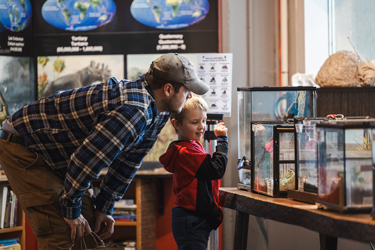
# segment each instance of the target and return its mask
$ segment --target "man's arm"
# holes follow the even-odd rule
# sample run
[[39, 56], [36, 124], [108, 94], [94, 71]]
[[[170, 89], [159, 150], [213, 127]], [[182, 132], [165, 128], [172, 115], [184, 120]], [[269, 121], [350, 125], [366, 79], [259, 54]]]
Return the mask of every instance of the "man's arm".
[[[134, 141], [146, 125], [146, 120], [144, 114], [138, 108], [131, 106], [122, 106], [107, 114], [103, 114], [99, 123], [95, 126], [81, 146], [76, 150], [72, 156], [67, 170], [67, 174], [65, 179], [63, 192], [60, 197], [60, 201], [62, 214], [66, 220], [74, 220], [70, 223], [72, 230], [76, 232], [76, 237], [81, 235], [81, 231], [86, 228], [85, 222], [79, 220], [81, 212], [81, 201], [80, 199], [89, 187], [92, 180], [96, 179], [100, 176], [100, 172], [103, 167], [108, 167], [113, 163], [120, 152]], [[108, 190], [113, 192], [110, 201], [114, 202], [121, 192], [122, 195], [124, 191], [120, 186], [119, 190]]]

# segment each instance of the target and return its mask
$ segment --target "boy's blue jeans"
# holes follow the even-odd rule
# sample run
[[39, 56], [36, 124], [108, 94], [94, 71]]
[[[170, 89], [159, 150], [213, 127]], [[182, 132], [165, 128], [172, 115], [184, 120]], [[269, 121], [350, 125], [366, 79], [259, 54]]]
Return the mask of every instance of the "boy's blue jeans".
[[206, 250], [210, 233], [213, 229], [207, 222], [205, 217], [200, 217], [189, 214], [185, 209], [178, 207], [174, 207], [172, 210], [172, 231], [176, 242], [178, 246], [178, 250]]

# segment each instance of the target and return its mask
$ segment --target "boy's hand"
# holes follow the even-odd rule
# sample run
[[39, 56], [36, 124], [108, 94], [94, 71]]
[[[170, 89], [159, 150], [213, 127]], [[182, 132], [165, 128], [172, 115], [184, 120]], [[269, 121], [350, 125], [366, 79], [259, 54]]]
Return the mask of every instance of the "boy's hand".
[[217, 124], [214, 129], [214, 133], [216, 137], [221, 136], [227, 136], [227, 130], [228, 130], [226, 126], [225, 127], [224, 122], [221, 122]]

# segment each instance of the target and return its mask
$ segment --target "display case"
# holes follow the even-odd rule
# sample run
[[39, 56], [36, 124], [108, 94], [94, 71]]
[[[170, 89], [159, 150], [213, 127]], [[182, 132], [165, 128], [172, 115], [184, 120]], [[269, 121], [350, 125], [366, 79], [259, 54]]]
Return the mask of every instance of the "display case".
[[242, 189], [251, 190], [251, 170], [250, 166], [251, 154], [251, 121], [280, 121], [286, 118], [315, 116], [316, 110], [316, 87], [255, 87], [253, 88], [237, 88], [238, 120], [238, 183], [237, 188]]
[[250, 96], [245, 94], [241, 91], [238, 91], [238, 96], [237, 100], [238, 108], [238, 160], [237, 164], [238, 174], [238, 182], [237, 187], [238, 189], [249, 190], [251, 189], [251, 179], [250, 150], [250, 142], [251, 120], [251, 107]]
[[251, 121], [270, 121], [281, 120], [285, 118], [304, 117], [316, 117], [316, 87], [264, 87], [237, 88], [239, 108], [241, 106], [245, 116]]
[[[372, 155], [372, 174], [373, 188], [375, 185], [375, 146], [373, 147], [371, 147]], [[371, 141], [373, 145], [375, 142], [375, 124], [371, 124]], [[373, 192], [373, 201], [372, 199], [373, 204], [371, 212], [372, 219], [375, 220], [375, 192]]]
[[318, 189], [317, 168], [316, 160], [317, 154], [317, 144], [315, 138], [315, 125], [322, 122], [328, 119], [324, 117], [309, 117], [307, 118], [294, 118], [295, 130], [295, 144], [296, 148], [295, 152], [296, 164], [296, 189], [300, 191], [311, 192], [316, 194]]
[[287, 196], [289, 198], [305, 202], [315, 204], [318, 186], [317, 181], [317, 166], [316, 161], [317, 153], [317, 149], [315, 137], [315, 124], [328, 120], [326, 117], [307, 117], [303, 118], [294, 118], [295, 130], [295, 148], [296, 170], [296, 177], [295, 190], [288, 190]]
[[273, 197], [287, 197], [287, 189], [295, 189], [295, 167], [294, 124], [280, 121], [275, 121], [273, 122], [252, 122], [251, 141], [251, 174], [252, 172], [251, 189], [252, 192], [266, 195]]
[[370, 211], [373, 205], [372, 198], [373, 183], [371, 162], [371, 150], [372, 146], [370, 134], [371, 130], [371, 123], [375, 122], [375, 119], [360, 119], [356, 120], [351, 120], [333, 121], [316, 124], [318, 178], [318, 190], [317, 203], [321, 208], [325, 208], [343, 212]]

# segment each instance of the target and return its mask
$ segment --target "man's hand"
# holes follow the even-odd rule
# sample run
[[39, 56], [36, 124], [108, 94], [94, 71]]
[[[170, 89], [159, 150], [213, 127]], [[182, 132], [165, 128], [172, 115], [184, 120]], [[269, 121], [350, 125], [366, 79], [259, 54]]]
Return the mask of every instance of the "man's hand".
[[77, 240], [78, 240], [84, 236], [84, 235], [88, 235], [92, 232], [91, 231], [90, 227], [86, 219], [81, 215], [78, 218], [74, 219], [68, 219], [64, 217], [64, 219], [69, 225], [71, 229], [71, 241], [74, 242]]
[[112, 216], [98, 211], [97, 209], [95, 212], [96, 219], [95, 230], [96, 234], [97, 233], [99, 232], [102, 222], [106, 223], [102, 233], [99, 235], [100, 239], [104, 240], [109, 238], [114, 232], [114, 226], [115, 222]]

